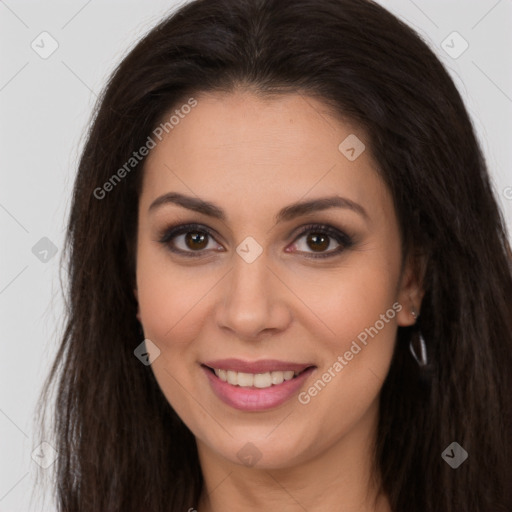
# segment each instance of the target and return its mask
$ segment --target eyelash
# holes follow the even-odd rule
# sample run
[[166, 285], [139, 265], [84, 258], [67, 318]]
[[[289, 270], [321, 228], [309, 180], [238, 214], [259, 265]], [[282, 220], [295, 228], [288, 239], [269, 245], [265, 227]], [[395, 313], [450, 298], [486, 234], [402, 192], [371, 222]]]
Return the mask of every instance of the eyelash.
[[[305, 253], [307, 258], [314, 259], [322, 259], [336, 256], [353, 245], [353, 241], [351, 237], [345, 233], [331, 226], [324, 224], [310, 224], [302, 227], [300, 231], [296, 236], [293, 242], [294, 243], [306, 234], [311, 233], [326, 235], [340, 244], [339, 247], [326, 253], [318, 254]], [[201, 257], [203, 251], [185, 251], [172, 247], [170, 242], [177, 236], [191, 232], [197, 232], [206, 234], [213, 239], [215, 238], [211, 230], [200, 224], [187, 224], [166, 228], [157, 241], [166, 246], [171, 252], [188, 257]]]

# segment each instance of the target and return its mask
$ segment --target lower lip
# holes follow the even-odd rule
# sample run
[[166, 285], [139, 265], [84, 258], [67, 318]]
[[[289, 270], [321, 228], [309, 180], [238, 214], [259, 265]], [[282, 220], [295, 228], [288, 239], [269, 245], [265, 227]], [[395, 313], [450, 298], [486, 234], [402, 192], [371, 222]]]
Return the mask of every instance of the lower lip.
[[294, 378], [277, 385], [273, 385], [268, 388], [245, 387], [235, 386], [223, 381], [210, 370], [206, 367], [202, 365], [202, 369], [205, 373], [216, 396], [225, 403], [234, 408], [245, 411], [264, 411], [279, 406], [294, 396], [315, 369], [315, 367], [310, 367]]

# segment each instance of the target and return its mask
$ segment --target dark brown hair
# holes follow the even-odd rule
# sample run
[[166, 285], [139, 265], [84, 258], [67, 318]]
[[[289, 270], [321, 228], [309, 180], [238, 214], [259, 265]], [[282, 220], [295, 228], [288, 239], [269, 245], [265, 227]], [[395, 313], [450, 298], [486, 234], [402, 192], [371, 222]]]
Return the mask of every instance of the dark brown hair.
[[[60, 452], [55, 466], [55, 493], [60, 512], [130, 512], [185, 511], [197, 505], [203, 483], [194, 437], [165, 399], [149, 366], [142, 365], [132, 351], [143, 341], [134, 297], [137, 212], [143, 161], [101, 200], [93, 194], [142, 146], [164, 115], [186, 98], [202, 93], [248, 87], [262, 96], [295, 92], [319, 98], [334, 111], [360, 125], [368, 136], [368, 145], [393, 196], [404, 243], [404, 255], [424, 255], [425, 291], [419, 324], [426, 341], [430, 366], [422, 372], [407, 350], [412, 329], [399, 328], [394, 357], [380, 396], [380, 418], [374, 461], [394, 512], [482, 512], [512, 509], [506, 489], [511, 480], [510, 377], [507, 371], [512, 365], [512, 281], [509, 244], [478, 141], [464, 104], [447, 71], [419, 35], [382, 7], [368, 0], [197, 0], [185, 5], [156, 26], [131, 50], [112, 75], [98, 103], [78, 168], [66, 240], [68, 279], [66, 322], [59, 351], [39, 401], [41, 407], [47, 404], [50, 385], [57, 384], [52, 429], [54, 438], [44, 437]], [[441, 457], [442, 451], [455, 440], [470, 454], [468, 460], [454, 471]]]

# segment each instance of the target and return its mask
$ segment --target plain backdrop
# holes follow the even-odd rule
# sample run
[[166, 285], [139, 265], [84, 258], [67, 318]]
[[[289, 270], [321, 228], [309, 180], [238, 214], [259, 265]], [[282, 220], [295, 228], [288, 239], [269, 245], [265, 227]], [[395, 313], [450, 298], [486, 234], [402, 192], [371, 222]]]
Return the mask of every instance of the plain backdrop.
[[[37, 498], [30, 502], [36, 461], [31, 456], [36, 447], [33, 429], [35, 403], [56, 351], [64, 319], [64, 309], [59, 278], [59, 264], [72, 187], [84, 134], [95, 100], [110, 73], [139, 38], [178, 4], [173, 0], [130, 1], [126, 0], [34, 1], [0, 0], [0, 224], [2, 236], [0, 270], [1, 351], [0, 362], [0, 512], [43, 511], [42, 502]], [[512, 67], [508, 57], [512, 43], [512, 0], [483, 0], [471, 2], [464, 0], [379, 0], [390, 10], [420, 33], [448, 69], [464, 99], [484, 150], [500, 204], [512, 233], [512, 120]], [[57, 510], [46, 504], [45, 512]]]

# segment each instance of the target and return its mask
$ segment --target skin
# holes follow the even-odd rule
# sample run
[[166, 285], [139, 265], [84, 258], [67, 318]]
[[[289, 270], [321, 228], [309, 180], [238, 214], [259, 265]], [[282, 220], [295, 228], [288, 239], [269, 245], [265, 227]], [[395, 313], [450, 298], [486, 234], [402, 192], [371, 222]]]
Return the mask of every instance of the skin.
[[[194, 434], [206, 487], [199, 504], [199, 512], [234, 510], [390, 511], [386, 495], [377, 496], [377, 482], [370, 478], [372, 446], [376, 433], [379, 393], [390, 364], [398, 327], [414, 324], [413, 310], [419, 311], [423, 292], [411, 261], [402, 266], [400, 233], [391, 195], [379, 175], [369, 147], [354, 161], [349, 161], [337, 148], [350, 133], [365, 141], [365, 134], [354, 126], [330, 116], [324, 104], [310, 97], [289, 93], [265, 100], [244, 89], [231, 93], [211, 93], [195, 96], [199, 104], [151, 151], [146, 162], [139, 206], [136, 295], [145, 337], [153, 341], [161, 351], [151, 366], [165, 397]], [[300, 391], [306, 390], [348, 350], [358, 335], [377, 321], [397, 302], [403, 307], [321, 391], [304, 405], [295, 396], [280, 406], [261, 412], [242, 412], [223, 403], [214, 395], [199, 363], [213, 359], [235, 357], [247, 360], [272, 359], [315, 364], [317, 368]], [[201, 247], [202, 255], [196, 259], [174, 254], [159, 239], [162, 232], [175, 223], [198, 223], [215, 233]], [[362, 206], [368, 217], [348, 208], [330, 208], [276, 224], [273, 218], [281, 208], [297, 201], [330, 196], [335, 193]], [[226, 212], [225, 222], [171, 203], [148, 212], [151, 202], [170, 191], [210, 200]], [[339, 243], [333, 238], [319, 249], [306, 235], [297, 236], [300, 227], [310, 223], [326, 223], [352, 236], [355, 244], [334, 255]], [[264, 251], [253, 263], [247, 263], [235, 250], [248, 235], [254, 238]], [[236, 453], [250, 441], [261, 455], [254, 467], [243, 465]], [[199, 252], [181, 233], [173, 242], [182, 251]], [[331, 258], [311, 259], [306, 256], [332, 252]]]

